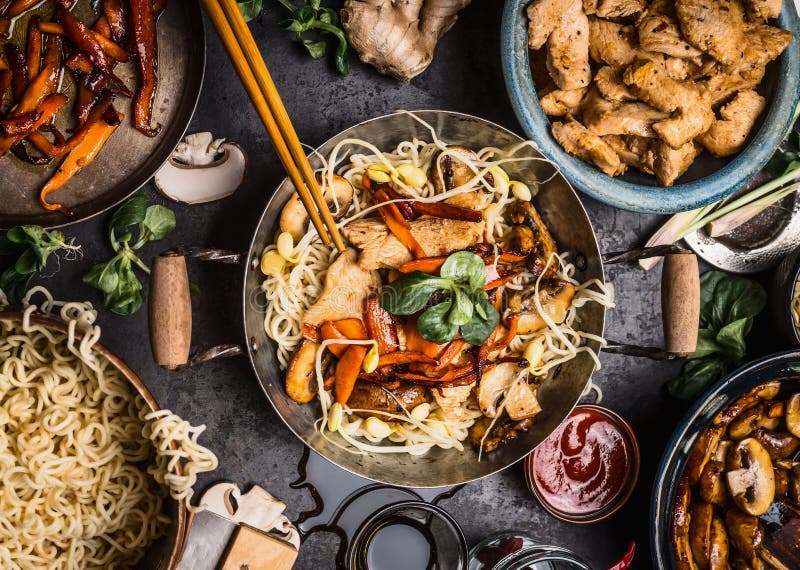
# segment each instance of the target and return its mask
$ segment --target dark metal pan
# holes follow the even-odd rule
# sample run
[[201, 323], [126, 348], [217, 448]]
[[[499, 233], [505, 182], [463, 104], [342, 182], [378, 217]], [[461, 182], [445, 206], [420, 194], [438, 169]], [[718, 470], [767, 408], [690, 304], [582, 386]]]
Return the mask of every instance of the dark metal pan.
[[[264, 277], [259, 268], [259, 259], [266, 246], [275, 240], [281, 210], [295, 190], [285, 179], [269, 201], [256, 230], [248, 252], [243, 254], [198, 248], [180, 248], [164, 254], [154, 261], [150, 295], [150, 327], [153, 352], [157, 364], [174, 369], [220, 357], [247, 352], [262, 388], [280, 417], [304, 443], [335, 464], [358, 475], [388, 484], [411, 487], [434, 487], [460, 484], [495, 473], [523, 458], [546, 438], [565, 418], [580, 398], [594, 369], [592, 359], [585, 352], [564, 364], [542, 386], [538, 394], [543, 410], [537, 417], [533, 427], [518, 439], [477, 460], [477, 454], [466, 444], [464, 452], [435, 448], [420, 457], [403, 454], [357, 455], [325, 441], [314, 427], [320, 412], [318, 404], [298, 405], [285, 393], [283, 375], [276, 358], [275, 346], [264, 331], [264, 303], [261, 285]], [[243, 315], [246, 346], [224, 345], [212, 348], [188, 360], [191, 337], [191, 307], [185, 261], [187, 257], [244, 265]], [[604, 281], [603, 262], [590, 221], [577, 195], [566, 180], [544, 161], [517, 162], [509, 173], [514, 179], [543, 181], [534, 202], [562, 250], [572, 252], [579, 260], [576, 278], [581, 281], [596, 279]], [[523, 139], [491, 122], [464, 114], [442, 111], [420, 111], [415, 114], [433, 126], [441, 139], [450, 143], [476, 148], [490, 145], [501, 148], [517, 145]], [[399, 142], [413, 138], [430, 140], [430, 132], [406, 113], [395, 113], [357, 124], [324, 143], [309, 159], [313, 168], [321, 167], [319, 156], [327, 156], [340, 141], [355, 138], [367, 140], [381, 149], [394, 148]], [[596, 304], [587, 304], [578, 311], [582, 330], [602, 336], [604, 324], [604, 308]], [[636, 259], [640, 251], [607, 259], [612, 262]], [[345, 145], [339, 156], [345, 156], [357, 148]], [[694, 256], [677, 255], [691, 258], [696, 276], [697, 266]], [[527, 149], [530, 156], [539, 157], [535, 150]], [[591, 342], [592, 349], [599, 350], [599, 343]], [[618, 346], [623, 353], [632, 347]], [[696, 309], [699, 315], [699, 285]]]
[[[135, 129], [130, 120], [130, 100], [118, 96], [114, 106], [127, 117], [102, 150], [96, 160], [80, 172], [66, 185], [52, 195], [53, 201], [60, 201], [75, 213], [70, 219], [58, 212], [49, 212], [42, 209], [38, 199], [39, 190], [55, 169], [59, 160], [45, 166], [35, 166], [21, 162], [9, 153], [0, 160], [0, 229], [22, 224], [34, 224], [46, 227], [56, 227], [78, 222], [96, 215], [119, 203], [147, 182], [167, 159], [184, 134], [194, 112], [202, 85], [206, 56], [203, 17], [198, 2], [182, 0], [169, 1], [158, 22], [159, 58], [159, 82], [152, 119], [163, 127], [158, 137], [150, 138]], [[50, 18], [54, 3], [48, 0], [43, 5], [19, 18], [15, 23], [12, 39], [4, 40], [0, 35], [0, 49], [6, 41], [23, 42], [27, 32], [28, 19], [35, 13], [46, 19]], [[71, 99], [56, 119], [56, 125], [64, 132], [72, 126], [72, 104], [76, 90], [71, 75], [65, 71], [62, 91]], [[130, 87], [138, 84], [133, 63], [117, 65], [118, 76]], [[80, 0], [74, 11], [83, 21], [92, 22], [90, 0]]]

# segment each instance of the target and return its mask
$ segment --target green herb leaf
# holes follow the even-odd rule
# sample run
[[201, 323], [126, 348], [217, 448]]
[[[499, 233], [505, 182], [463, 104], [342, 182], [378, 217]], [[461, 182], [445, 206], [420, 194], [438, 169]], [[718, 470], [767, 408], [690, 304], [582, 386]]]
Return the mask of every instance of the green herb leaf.
[[316, 59], [321, 57], [325, 54], [327, 47], [326, 41], [320, 41], [302, 40], [303, 45], [311, 56], [312, 58]]
[[717, 343], [717, 334], [714, 330], [702, 328], [698, 332], [698, 337], [696, 351], [688, 356], [689, 359], [695, 359], [702, 358], [709, 355], [723, 352], [724, 348]]
[[746, 317], [728, 324], [719, 331], [716, 338], [717, 344], [723, 348], [727, 356], [735, 361], [738, 361], [744, 358], [746, 352], [745, 339], [752, 325], [752, 320]]
[[147, 208], [144, 219], [139, 226], [140, 228], [140, 237], [133, 249], [139, 249], [144, 243], [163, 239], [173, 231], [176, 227], [176, 218], [174, 212], [164, 206], [158, 205], [154, 205]]
[[474, 288], [485, 286], [486, 274], [486, 268], [483, 260], [478, 256], [473, 253], [465, 251], [459, 251], [447, 257], [440, 270], [440, 275], [444, 278], [449, 278], [459, 282], [465, 283]]
[[448, 289], [453, 285], [451, 281], [417, 271], [403, 276], [382, 288], [380, 301], [382, 307], [392, 314], [403, 316], [411, 315], [423, 309], [429, 301], [433, 293], [439, 290]]
[[[476, 309], [471, 320], [460, 328], [462, 339], [466, 342], [475, 346], [480, 346], [486, 341], [499, 322], [499, 314], [495, 308], [486, 298], [479, 301], [476, 305]], [[485, 314], [485, 318], [481, 317], [481, 312]]]
[[696, 360], [691, 360], [685, 364], [682, 375], [667, 383], [668, 392], [675, 397], [685, 399], [692, 399], [698, 396], [710, 385], [722, 377], [728, 370], [723, 358], [714, 356]]
[[0, 274], [0, 288], [6, 296], [9, 302], [13, 304], [19, 303], [26, 293], [28, 286], [33, 274], [21, 274], [15, 271], [14, 267], [9, 267]]
[[[288, 0], [277, 0], [294, 16], [279, 23], [280, 27], [295, 33], [295, 38], [313, 58], [320, 58], [326, 53], [328, 38], [333, 35], [337, 42], [334, 58], [334, 63], [339, 73], [346, 75], [349, 71], [349, 45], [345, 34], [339, 23], [339, 18], [336, 10], [321, 5], [321, 0], [305, 0], [305, 4], [298, 9]], [[312, 37], [307, 37], [303, 34], [311, 34]]]
[[237, 0], [237, 4], [246, 22], [248, 22], [258, 17], [262, 10], [263, 4], [263, 0]]
[[143, 191], [138, 191], [114, 210], [108, 222], [109, 231], [116, 229], [122, 229], [130, 226], [137, 225], [144, 221], [147, 209], [147, 201]]
[[450, 299], [429, 308], [421, 314], [417, 321], [417, 329], [422, 337], [427, 340], [438, 344], [442, 344], [451, 341], [458, 331], [458, 325], [453, 324], [447, 317], [452, 305]]
[[451, 310], [448, 316], [448, 321], [454, 325], [459, 326], [467, 324], [472, 318], [474, 307], [473, 303], [465, 291], [460, 287], [454, 287], [453, 292], [454, 302]]
[[103, 292], [104, 296], [103, 304], [106, 308], [119, 315], [129, 315], [139, 309], [143, 301], [142, 286], [138, 278], [134, 273], [132, 263], [135, 256], [127, 247], [108, 262], [95, 265], [83, 279], [85, 283]]

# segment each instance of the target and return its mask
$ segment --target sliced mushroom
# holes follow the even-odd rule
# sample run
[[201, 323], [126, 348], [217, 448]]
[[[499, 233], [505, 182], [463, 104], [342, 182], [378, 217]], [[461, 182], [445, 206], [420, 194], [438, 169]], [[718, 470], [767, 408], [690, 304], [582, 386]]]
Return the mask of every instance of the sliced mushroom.
[[783, 459], [792, 455], [800, 446], [800, 439], [787, 432], [783, 432], [769, 431], [762, 428], [754, 430], [752, 436], [759, 441], [769, 454], [770, 458], [774, 460]]
[[775, 490], [775, 496], [782, 496], [788, 494], [789, 484], [789, 475], [787, 470], [776, 467], [774, 468]]
[[762, 546], [758, 551], [759, 557], [765, 561], [769, 566], [771, 568], [775, 570], [795, 570], [785, 564], [772, 553], [766, 546]]
[[[507, 309], [504, 313], [504, 321], [508, 325], [512, 319], [517, 319], [517, 334], [526, 334], [546, 328], [547, 324], [536, 306], [535, 291], [520, 290], [510, 295], [507, 302]], [[548, 280], [540, 285], [538, 299], [545, 314], [557, 324], [561, 324], [566, 316], [575, 294], [575, 287], [566, 281]]]
[[[475, 164], [478, 160], [477, 155], [471, 149], [461, 146], [451, 145], [447, 147], [447, 152], [441, 151], [433, 162], [428, 176], [437, 192], [448, 191], [467, 184], [475, 179], [479, 170]], [[491, 175], [487, 173], [484, 178], [489, 182], [493, 182]]]
[[[543, 274], [544, 279], [552, 277], [558, 269], [557, 246], [545, 223], [531, 202], [518, 201], [509, 209], [508, 216], [510, 222], [528, 230], [523, 247], [526, 247], [520, 253], [526, 254], [526, 265], [530, 272], [537, 276]], [[511, 247], [522, 245], [511, 243]]]
[[[318, 176], [318, 180], [323, 187], [323, 193], [328, 207], [332, 213], [333, 217], [337, 221], [344, 217], [353, 202], [354, 196], [354, 191], [350, 182], [338, 175], [333, 175], [333, 185], [327, 184], [327, 178], [323, 179]], [[297, 193], [294, 193], [282, 210], [280, 218], [280, 225], [281, 231], [290, 233], [296, 244], [305, 235], [309, 221], [309, 216]]]
[[751, 408], [746, 410], [741, 413], [731, 421], [728, 427], [728, 436], [732, 439], [738, 441], [747, 437], [759, 426], [761, 421], [766, 417], [764, 403], [761, 403]]
[[290, 398], [297, 402], [302, 404], [310, 402], [317, 394], [317, 388], [314, 376], [317, 350], [319, 345], [308, 340], [304, 340], [293, 356], [286, 373], [286, 391]]
[[712, 427], [706, 429], [700, 436], [694, 446], [687, 460], [685, 471], [691, 484], [697, 483], [707, 462], [709, 461], [726, 429], [722, 426]]
[[688, 479], [684, 474], [678, 481], [676, 488], [676, 495], [671, 518], [672, 540], [676, 564], [678, 570], [693, 570], [697, 568], [689, 541], [691, 491]]
[[713, 455], [714, 460], [723, 464], [726, 462], [727, 454], [730, 448], [733, 444], [732, 440], [725, 439], [719, 440], [719, 442], [715, 451]]
[[786, 405], [786, 424], [787, 430], [795, 436], [800, 438], [800, 392], [790, 397]]
[[711, 527], [713, 515], [713, 509], [712, 505], [701, 502], [697, 502], [692, 505], [690, 513], [689, 538], [691, 550], [696, 564], [702, 569], [709, 568], [711, 548]]
[[780, 388], [780, 381], [773, 381], [756, 386], [717, 414], [713, 421], [713, 425], [717, 426], [722, 425], [727, 425], [742, 412], [756, 405], [765, 400], [770, 400], [774, 398], [778, 395]]
[[760, 516], [768, 510], [775, 497], [775, 482], [772, 461], [766, 449], [755, 438], [746, 438], [731, 449], [728, 455], [726, 479], [731, 496], [736, 505], [744, 512], [754, 516]]
[[729, 496], [725, 482], [724, 473], [724, 464], [716, 460], [711, 460], [706, 465], [702, 472], [699, 482], [699, 490], [701, 498], [706, 502], [712, 504], [725, 504], [728, 500]]
[[247, 168], [247, 155], [239, 145], [220, 139], [215, 140], [210, 132], [202, 132], [186, 136], [183, 142], [179, 143], [174, 152], [155, 175], [153, 180], [156, 187], [167, 198], [183, 204], [201, 204], [226, 198], [236, 191], [243, 183]]
[[521, 420], [533, 417], [541, 411], [541, 407], [536, 397], [535, 388], [523, 380], [517, 380], [511, 387], [505, 397], [505, 409], [509, 417], [513, 420]]
[[744, 513], [734, 508], [727, 510], [725, 517], [725, 522], [730, 542], [748, 564], [752, 566], [757, 558], [756, 551], [761, 545], [763, 541], [763, 530], [758, 518]]
[[506, 362], [492, 366], [485, 370], [480, 381], [477, 393], [477, 399], [481, 412], [486, 416], [492, 418], [496, 416], [497, 412], [496, 408], [499, 398], [509, 389], [522, 371], [517, 363]]
[[724, 570], [728, 569], [729, 549], [728, 537], [724, 522], [719, 516], [713, 516], [710, 529], [710, 542], [709, 565], [710, 570]]

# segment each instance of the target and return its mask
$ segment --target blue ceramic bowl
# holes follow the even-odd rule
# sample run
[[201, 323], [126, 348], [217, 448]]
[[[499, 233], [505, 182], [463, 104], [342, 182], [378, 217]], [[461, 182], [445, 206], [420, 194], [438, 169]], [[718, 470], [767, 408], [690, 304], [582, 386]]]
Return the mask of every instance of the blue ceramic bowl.
[[800, 391], [800, 351], [795, 350], [769, 356], [750, 363], [728, 375], [702, 396], [698, 400], [685, 416], [671, 437], [661, 461], [653, 487], [650, 516], [651, 524], [651, 547], [654, 567], [664, 570], [676, 570], [672, 548], [670, 519], [678, 480], [682, 474], [689, 454], [697, 439], [719, 411], [751, 388], [763, 383], [780, 378], [783, 382], [782, 395]]
[[766, 75], [759, 90], [768, 98], [768, 108], [751, 136], [751, 142], [741, 153], [731, 159], [716, 159], [704, 152], [674, 187], [659, 187], [653, 177], [636, 172], [630, 172], [621, 177], [612, 178], [599, 171], [596, 167], [566, 153], [550, 134], [550, 122], [540, 106], [531, 73], [527, 40], [528, 19], [525, 10], [532, 0], [506, 0], [502, 25], [502, 46], [503, 68], [507, 90], [517, 117], [528, 137], [537, 143], [541, 153], [556, 164], [567, 179], [574, 187], [601, 201], [627, 210], [651, 213], [673, 213], [697, 208], [716, 201], [740, 188], [763, 168], [788, 132], [793, 111], [800, 100], [800, 21], [792, 0], [785, 0], [778, 25], [795, 33], [795, 38], [779, 59], [768, 66]]

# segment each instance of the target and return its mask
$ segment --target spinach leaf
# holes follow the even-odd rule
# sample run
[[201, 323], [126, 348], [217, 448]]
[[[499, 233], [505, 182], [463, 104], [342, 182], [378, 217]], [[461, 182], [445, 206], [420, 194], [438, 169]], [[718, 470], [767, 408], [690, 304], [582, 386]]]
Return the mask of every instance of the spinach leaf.
[[438, 344], [442, 344], [451, 341], [458, 331], [458, 325], [451, 322], [448, 318], [448, 313], [451, 309], [452, 302], [447, 300], [429, 308], [421, 314], [417, 321], [417, 328], [421, 336], [427, 340]]
[[450, 280], [440, 278], [417, 271], [400, 277], [390, 284], [382, 288], [380, 301], [383, 308], [393, 314], [403, 316], [411, 315], [423, 309], [429, 301], [433, 293], [439, 290], [449, 290], [452, 284]]
[[81, 248], [66, 239], [62, 232], [54, 230], [49, 231], [37, 226], [16, 226], [5, 232], [0, 232], [0, 256], [12, 258], [9, 263], [0, 275], [0, 287], [11, 304], [18, 304], [25, 295], [32, 277], [46, 268], [50, 256], [54, 254], [58, 255], [62, 251], [66, 253], [65, 258], [69, 258], [69, 254], [74, 254]]
[[248, 22], [258, 17], [262, 10], [263, 0], [237, 0], [237, 4], [246, 22]]
[[[141, 307], [143, 300], [143, 287], [135, 271], [136, 266], [149, 275], [149, 267], [134, 253], [148, 243], [162, 239], [171, 233], [177, 227], [174, 213], [164, 206], [154, 205], [148, 206], [144, 193], [138, 192], [118, 207], [112, 214], [109, 220], [108, 235], [110, 245], [115, 254], [110, 260], [95, 265], [83, 278], [83, 282], [102, 292], [104, 307], [119, 315], [128, 315], [134, 313]], [[131, 245], [134, 236], [132, 228], [138, 229], [138, 239]]]
[[477, 346], [482, 345], [491, 334], [496, 327], [499, 321], [499, 314], [495, 308], [487, 299], [482, 299], [475, 305], [476, 309], [471, 320], [460, 328], [462, 338], [465, 342]]
[[766, 303], [766, 292], [757, 282], [741, 277], [728, 275], [720, 271], [708, 271], [701, 276], [701, 311], [697, 347], [683, 368], [682, 375], [667, 384], [671, 395], [682, 398], [694, 398], [714, 382], [741, 364], [746, 354], [745, 338], [752, 328], [752, 319], [762, 311]]

